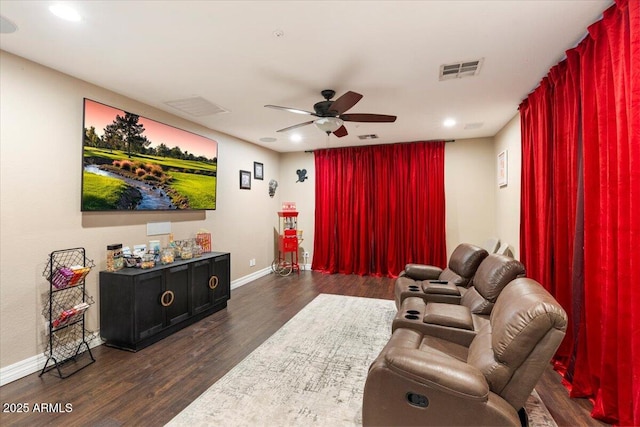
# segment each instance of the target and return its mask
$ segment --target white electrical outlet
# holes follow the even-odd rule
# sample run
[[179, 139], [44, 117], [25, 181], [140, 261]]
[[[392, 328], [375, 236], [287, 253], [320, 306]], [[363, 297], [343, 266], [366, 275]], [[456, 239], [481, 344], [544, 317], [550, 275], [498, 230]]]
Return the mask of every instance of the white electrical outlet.
[[249, 266], [251, 267], [256, 265], [256, 260], [254, 259], [250, 259], [249, 262]]

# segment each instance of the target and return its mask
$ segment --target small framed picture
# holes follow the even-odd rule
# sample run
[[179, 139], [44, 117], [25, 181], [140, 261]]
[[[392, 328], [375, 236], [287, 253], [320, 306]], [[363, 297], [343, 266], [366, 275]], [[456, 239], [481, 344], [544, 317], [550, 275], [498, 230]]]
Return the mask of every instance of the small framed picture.
[[239, 174], [240, 184], [240, 189], [251, 189], [251, 175], [250, 171], [248, 171], [240, 170]]
[[497, 167], [498, 173], [497, 178], [499, 187], [503, 187], [507, 186], [508, 182], [508, 163], [507, 150], [503, 150], [505, 151], [500, 152], [498, 156], [497, 163], [498, 169]]
[[255, 162], [254, 163], [254, 179], [259, 180], [263, 180], [264, 178], [264, 168], [263, 163]]

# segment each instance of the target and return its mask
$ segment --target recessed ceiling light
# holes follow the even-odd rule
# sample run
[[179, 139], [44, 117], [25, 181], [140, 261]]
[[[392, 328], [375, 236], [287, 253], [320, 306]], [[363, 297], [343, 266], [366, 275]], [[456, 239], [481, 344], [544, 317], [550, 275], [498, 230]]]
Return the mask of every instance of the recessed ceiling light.
[[455, 126], [456, 122], [455, 119], [449, 118], [447, 119], [445, 119], [443, 123], [443, 126], [447, 127], [451, 127]]
[[60, 18], [68, 21], [77, 22], [81, 20], [81, 16], [76, 10], [71, 7], [67, 5], [61, 4], [56, 4], [49, 7], [50, 12]]
[[301, 135], [296, 133], [297, 134], [292, 134], [290, 138], [292, 142], [298, 142], [302, 141], [302, 137]]

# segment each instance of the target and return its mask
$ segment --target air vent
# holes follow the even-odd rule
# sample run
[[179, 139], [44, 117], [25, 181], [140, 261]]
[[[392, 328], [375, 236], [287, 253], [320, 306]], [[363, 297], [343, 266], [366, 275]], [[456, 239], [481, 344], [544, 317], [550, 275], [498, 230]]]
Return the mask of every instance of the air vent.
[[483, 122], [475, 122], [473, 123], [469, 123], [465, 124], [464, 129], [467, 130], [479, 129], [480, 128], [483, 126]]
[[378, 139], [378, 136], [375, 134], [369, 134], [367, 135], [358, 135], [358, 138], [362, 140]]
[[199, 117], [230, 112], [229, 111], [201, 97], [196, 97], [192, 98], [189, 98], [164, 102], [168, 105], [174, 108], [196, 117]]
[[474, 76], [478, 74], [484, 60], [484, 58], [480, 58], [482, 59], [468, 61], [449, 64], [444, 64], [440, 66], [439, 80], [448, 80]]

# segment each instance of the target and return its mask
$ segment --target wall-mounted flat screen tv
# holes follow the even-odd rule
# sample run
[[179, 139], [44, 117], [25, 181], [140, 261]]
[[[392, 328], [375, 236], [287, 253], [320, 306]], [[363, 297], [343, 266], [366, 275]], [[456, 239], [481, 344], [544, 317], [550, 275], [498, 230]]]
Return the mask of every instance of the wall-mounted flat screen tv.
[[82, 203], [82, 211], [214, 210], [216, 206], [217, 174], [217, 142], [213, 140], [125, 111], [85, 98], [84, 105]]

